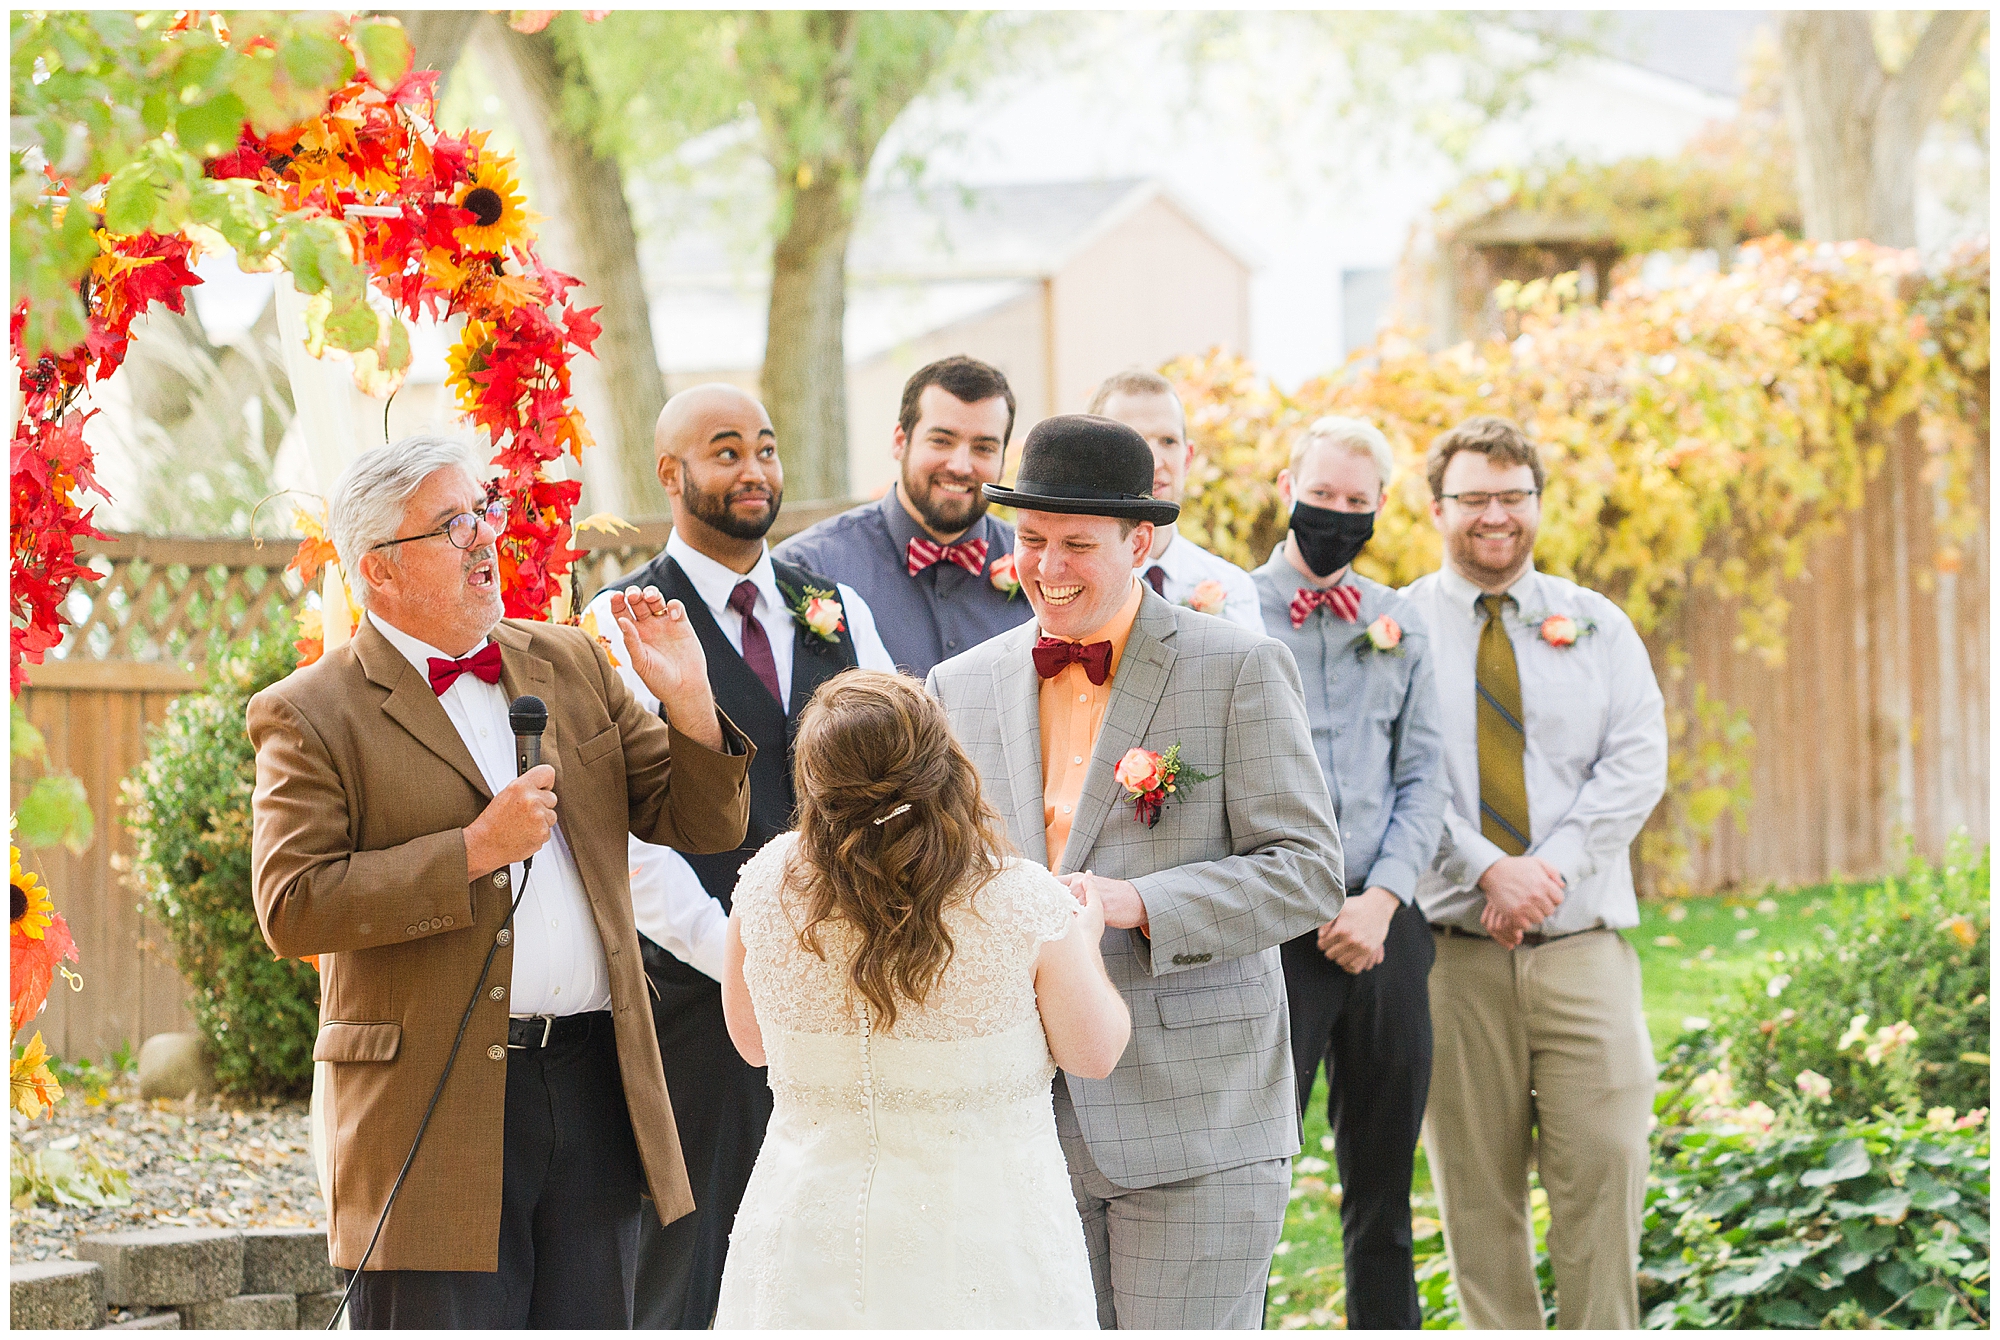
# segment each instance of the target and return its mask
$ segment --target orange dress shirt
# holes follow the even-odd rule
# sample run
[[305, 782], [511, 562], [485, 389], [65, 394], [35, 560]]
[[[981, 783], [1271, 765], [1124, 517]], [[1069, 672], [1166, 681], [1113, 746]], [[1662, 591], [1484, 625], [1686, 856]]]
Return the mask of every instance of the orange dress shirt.
[[1113, 645], [1109, 672], [1103, 685], [1093, 685], [1081, 664], [1067, 664], [1058, 674], [1039, 683], [1039, 721], [1044, 769], [1044, 817], [1050, 870], [1058, 870], [1095, 745], [1103, 721], [1117, 670], [1144, 594], [1135, 576], [1129, 598], [1106, 624], [1081, 638], [1061, 640], [1086, 643], [1108, 641]]

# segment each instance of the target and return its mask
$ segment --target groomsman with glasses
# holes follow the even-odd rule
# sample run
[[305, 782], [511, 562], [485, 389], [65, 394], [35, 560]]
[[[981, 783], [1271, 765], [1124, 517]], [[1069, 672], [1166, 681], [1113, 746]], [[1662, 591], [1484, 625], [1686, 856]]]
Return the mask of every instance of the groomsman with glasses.
[[1300, 670], [1315, 754], [1334, 801], [1349, 884], [1359, 887], [1334, 918], [1281, 947], [1300, 1113], [1306, 1109], [1322, 1059], [1328, 1072], [1328, 1114], [1343, 1191], [1341, 1209], [1349, 1329], [1417, 1329], [1422, 1315], [1413, 1269], [1410, 1203], [1413, 1164], [1431, 1076], [1432, 1038], [1426, 980], [1435, 954], [1431, 934], [1415, 902], [1418, 881], [1437, 848], [1447, 793], [1429, 639], [1403, 596], [1352, 571], [1352, 562], [1367, 543], [1394, 465], [1390, 444], [1372, 423], [1330, 416], [1317, 421], [1298, 439], [1277, 487], [1291, 519], [1286, 538], [1252, 577], [1261, 598], [1263, 623], [1291, 652]]
[[1628, 849], [1664, 791], [1668, 752], [1662, 700], [1645, 647], [1624, 611], [1602, 595], [1533, 568], [1545, 472], [1536, 446], [1516, 424], [1480, 415], [1438, 437], [1427, 456], [1433, 518], [1444, 539], [1444, 566], [1404, 590], [1431, 635], [1451, 797], [1438, 856], [1416, 894], [1437, 941], [1430, 991], [1436, 1050], [1424, 1142], [1439, 1195], [1446, 1245], [1468, 1323], [1475, 1328], [1540, 1329], [1545, 1319], [1533, 1264], [1528, 1175], [1533, 1166], [1550, 1201], [1549, 1244], [1563, 1328], [1613, 1329], [1639, 1325], [1636, 1274], [1655, 1074], [1636, 953], [1619, 931], [1639, 923]]

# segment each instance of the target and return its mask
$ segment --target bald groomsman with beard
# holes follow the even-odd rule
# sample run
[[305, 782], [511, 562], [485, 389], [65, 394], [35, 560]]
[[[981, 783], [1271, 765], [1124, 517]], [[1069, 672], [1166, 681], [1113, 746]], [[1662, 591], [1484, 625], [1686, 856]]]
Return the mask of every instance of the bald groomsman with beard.
[[714, 1317], [731, 1227], [758, 1154], [773, 1105], [764, 1069], [744, 1062], [727, 1035], [719, 986], [728, 913], [739, 867], [771, 838], [792, 827], [794, 806], [790, 755], [796, 717], [818, 686], [849, 667], [894, 670], [865, 602], [852, 588], [805, 568], [773, 560], [763, 540], [783, 505], [783, 473], [776, 436], [762, 405], [736, 387], [712, 383], [682, 391], [664, 407], [656, 429], [657, 474], [671, 507], [675, 527], [664, 552], [642, 570], [608, 585], [588, 609], [619, 672], [641, 706], [657, 711], [659, 702], [634, 675], [610, 609], [614, 591], [653, 586], [682, 603], [703, 650], [716, 698], [757, 748], [749, 774], [749, 825], [741, 846], [723, 854], [691, 857], [634, 839], [630, 845], [633, 916], [648, 977], [663, 1066], [698, 1210], [669, 1226], [649, 1225], [641, 1244], [634, 1324], [643, 1328], [706, 1329]]
[[1027, 621], [1033, 613], [1012, 579], [1014, 529], [990, 514], [982, 487], [1000, 480], [1015, 416], [1015, 398], [1002, 372], [969, 356], [952, 356], [921, 367], [906, 383], [891, 450], [900, 467], [897, 482], [883, 498], [821, 522], [779, 544], [776, 555], [850, 584], [875, 612], [884, 644], [901, 670], [921, 678], [937, 663]]

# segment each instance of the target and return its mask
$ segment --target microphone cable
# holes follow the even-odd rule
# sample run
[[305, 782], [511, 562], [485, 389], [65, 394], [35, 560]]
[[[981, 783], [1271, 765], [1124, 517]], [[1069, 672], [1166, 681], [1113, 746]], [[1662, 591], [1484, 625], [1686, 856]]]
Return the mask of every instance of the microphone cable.
[[[485, 985], [486, 979], [500, 943], [496, 932], [462, 1016], [443, 1070], [425, 1111], [410, 1149], [393, 1184], [367, 1247], [350, 1278], [325, 1329], [336, 1330], [346, 1312], [353, 1288], [361, 1277], [383, 1230], [390, 1210], [411, 1167], [453, 1068], [464, 1037]], [[524, 859], [519, 887], [501, 929], [509, 928], [524, 895], [533, 858]]]

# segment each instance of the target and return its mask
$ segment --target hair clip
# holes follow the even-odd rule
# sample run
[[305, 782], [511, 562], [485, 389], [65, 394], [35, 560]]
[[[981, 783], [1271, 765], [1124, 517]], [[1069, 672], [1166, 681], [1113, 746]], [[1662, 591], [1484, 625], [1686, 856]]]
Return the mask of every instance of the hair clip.
[[892, 819], [908, 811], [913, 807], [910, 803], [904, 803], [880, 817], [872, 821], [875, 826], [880, 826]]

